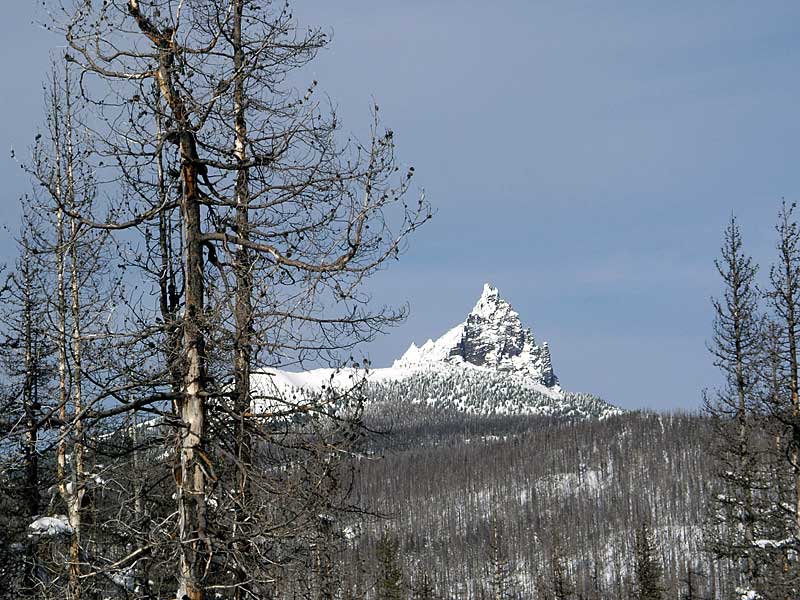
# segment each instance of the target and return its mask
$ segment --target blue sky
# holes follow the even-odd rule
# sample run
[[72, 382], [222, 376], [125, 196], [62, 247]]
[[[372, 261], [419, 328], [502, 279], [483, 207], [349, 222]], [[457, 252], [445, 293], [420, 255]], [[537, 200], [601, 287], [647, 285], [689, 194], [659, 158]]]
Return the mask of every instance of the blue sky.
[[[440, 0], [393, 2], [373, 0], [296, 1], [293, 12], [301, 22], [329, 27], [334, 41], [307, 72], [337, 104], [346, 126], [358, 133], [367, 126], [372, 98], [380, 104], [382, 118], [395, 132], [401, 159], [417, 168], [417, 181], [437, 210], [436, 217], [414, 239], [405, 257], [371, 283], [376, 303], [407, 300], [413, 309], [408, 321], [368, 349], [376, 365], [388, 364], [413, 341], [421, 343], [462, 320], [489, 280], [510, 300], [538, 339], [550, 341], [556, 370], [567, 389], [594, 392], [623, 407], [692, 408], [700, 405], [701, 388], [716, 385], [718, 378], [705, 348], [711, 329], [710, 297], [721, 289], [713, 265], [724, 227], [732, 211], [740, 217], [748, 249], [767, 268], [774, 243], [773, 223], [780, 200], [800, 197], [800, 171], [796, 166], [800, 129], [800, 40], [796, 37], [800, 4], [793, 2], [732, 2], [616, 3]], [[14, 2], [5, 8], [0, 39], [4, 73], [0, 103], [4, 148], [0, 160], [7, 207], [0, 219], [16, 227], [15, 200], [29, 184], [8, 156], [10, 146], [23, 153], [41, 116], [41, 85], [49, 53], [61, 40], [32, 24], [34, 3]], [[7, 233], [0, 242], [2, 260], [13, 258]]]

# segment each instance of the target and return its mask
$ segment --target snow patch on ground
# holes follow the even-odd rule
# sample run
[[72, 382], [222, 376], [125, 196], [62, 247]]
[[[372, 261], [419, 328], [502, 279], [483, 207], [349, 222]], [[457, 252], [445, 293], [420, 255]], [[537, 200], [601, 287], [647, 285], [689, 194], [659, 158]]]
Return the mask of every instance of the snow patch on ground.
[[593, 469], [588, 469], [577, 472], [569, 472], [552, 475], [541, 479], [536, 482], [536, 489], [538, 493], [551, 492], [558, 496], [563, 497], [574, 495], [580, 492], [586, 492], [593, 493], [601, 490], [609, 484], [611, 477], [599, 470]]
[[[354, 389], [365, 383], [381, 383], [389, 381], [402, 381], [420, 373], [433, 372], [440, 374], [449, 374], [460, 370], [480, 376], [483, 372], [487, 375], [495, 374], [496, 370], [460, 361], [453, 361], [441, 364], [409, 364], [398, 366], [399, 360], [394, 366], [386, 368], [365, 369], [343, 368], [339, 369], [323, 368], [301, 372], [277, 370], [266, 370], [252, 375], [251, 384], [255, 395], [285, 395], [296, 390], [311, 390], [317, 392], [333, 389], [343, 392], [349, 389]], [[559, 386], [548, 387], [535, 380], [509, 373], [508, 375], [531, 390], [557, 400], [564, 399], [566, 394]]]

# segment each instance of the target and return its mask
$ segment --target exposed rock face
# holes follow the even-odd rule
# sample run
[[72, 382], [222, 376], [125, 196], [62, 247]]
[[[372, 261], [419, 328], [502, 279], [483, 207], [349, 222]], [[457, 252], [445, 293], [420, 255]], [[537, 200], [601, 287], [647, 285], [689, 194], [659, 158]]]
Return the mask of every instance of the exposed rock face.
[[528, 377], [544, 386], [552, 388], [558, 386], [558, 380], [553, 370], [548, 344], [537, 345], [530, 329], [523, 328], [519, 315], [508, 302], [502, 299], [497, 289], [485, 283], [481, 296], [465, 322], [452, 329], [435, 341], [430, 340], [419, 349], [414, 345], [396, 362], [395, 366], [409, 366], [441, 361], [454, 362], [461, 361], [497, 371], [511, 372]]
[[539, 415], [575, 418], [603, 418], [621, 414], [621, 410], [593, 395], [569, 393], [562, 389], [553, 369], [549, 346], [545, 343], [537, 344], [530, 329], [523, 328], [519, 315], [500, 295], [497, 289], [486, 283], [478, 301], [464, 322], [454, 327], [436, 340], [429, 340], [419, 348], [413, 342], [404, 355], [389, 368], [355, 369], [322, 369], [297, 373], [281, 371], [254, 374], [252, 388], [271, 402], [286, 402], [290, 405], [305, 392], [322, 396], [330, 389], [351, 389], [355, 382], [362, 381], [371, 409], [378, 411], [407, 404], [425, 406], [433, 410], [461, 412], [478, 415]]

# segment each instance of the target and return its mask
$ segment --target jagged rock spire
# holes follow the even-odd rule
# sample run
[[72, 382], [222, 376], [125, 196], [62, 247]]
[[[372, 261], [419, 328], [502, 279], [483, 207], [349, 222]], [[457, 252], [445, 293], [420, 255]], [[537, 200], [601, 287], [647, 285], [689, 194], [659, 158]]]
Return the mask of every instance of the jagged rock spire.
[[519, 315], [508, 302], [503, 299], [496, 288], [486, 282], [480, 297], [464, 323], [457, 326], [435, 341], [430, 340], [418, 349], [414, 343], [398, 362], [396, 366], [407, 366], [435, 362], [461, 362], [498, 371], [513, 372], [530, 378], [548, 387], [557, 387], [558, 381], [553, 370], [550, 350], [546, 343], [538, 347], [530, 329], [523, 328]]

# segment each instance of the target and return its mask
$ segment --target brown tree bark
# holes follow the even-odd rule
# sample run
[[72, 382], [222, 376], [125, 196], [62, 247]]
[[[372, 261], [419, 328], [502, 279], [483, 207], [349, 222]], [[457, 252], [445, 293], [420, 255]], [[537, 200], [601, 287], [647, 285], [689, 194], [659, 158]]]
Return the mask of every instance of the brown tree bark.
[[[238, 420], [236, 435], [237, 460], [240, 466], [239, 486], [240, 502], [246, 506], [248, 473], [251, 460], [251, 443], [246, 420], [251, 408], [250, 382], [251, 378], [253, 315], [252, 294], [253, 288], [251, 251], [242, 244], [235, 254], [234, 269], [236, 280], [236, 292], [234, 312], [235, 328], [234, 351], [234, 411]], [[242, 23], [244, 8], [244, 0], [234, 0], [232, 41], [235, 73], [233, 97], [234, 103], [235, 155], [239, 165], [235, 186], [236, 226], [240, 236], [249, 241], [249, 200], [248, 169], [244, 166], [247, 159], [247, 127], [245, 111], [245, 57], [242, 42]]]
[[176, 490], [180, 551], [177, 577], [178, 583], [177, 600], [201, 600], [205, 597], [203, 579], [212, 548], [207, 533], [206, 468], [210, 466], [202, 448], [206, 429], [206, 369], [205, 340], [203, 332], [204, 308], [204, 274], [201, 211], [201, 195], [198, 185], [199, 172], [192, 128], [184, 101], [174, 83], [176, 54], [179, 50], [170, 29], [160, 30], [141, 12], [138, 0], [129, 0], [128, 7], [140, 30], [156, 47], [158, 54], [158, 66], [155, 76], [162, 97], [178, 132], [177, 139], [180, 149], [183, 190], [180, 205], [183, 217], [185, 280], [185, 302], [183, 324], [183, 348], [184, 370], [182, 395], [178, 402], [180, 428], [177, 451], [178, 467], [176, 475]]

